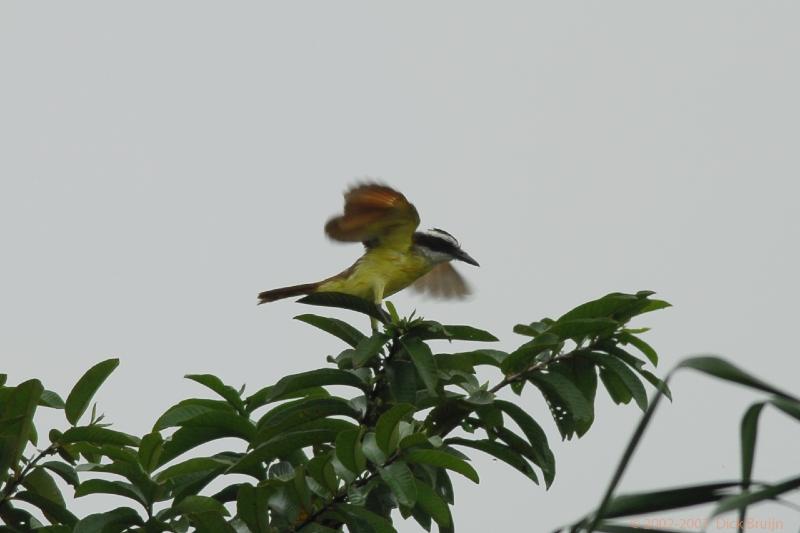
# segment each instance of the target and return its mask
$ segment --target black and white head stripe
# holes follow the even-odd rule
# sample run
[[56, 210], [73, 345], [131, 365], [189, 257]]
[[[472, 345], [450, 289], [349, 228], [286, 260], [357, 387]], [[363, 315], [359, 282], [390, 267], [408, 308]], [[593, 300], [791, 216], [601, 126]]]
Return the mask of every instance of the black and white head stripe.
[[451, 253], [460, 249], [460, 244], [452, 235], [445, 231], [437, 228], [434, 228], [424, 232], [416, 232], [414, 235], [414, 243], [434, 251], [444, 253]]

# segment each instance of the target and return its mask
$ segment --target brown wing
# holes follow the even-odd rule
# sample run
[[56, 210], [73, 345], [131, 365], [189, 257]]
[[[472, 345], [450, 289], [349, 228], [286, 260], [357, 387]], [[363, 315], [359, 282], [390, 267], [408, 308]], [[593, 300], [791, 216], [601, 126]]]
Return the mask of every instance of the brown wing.
[[462, 276], [458, 272], [449, 262], [438, 264], [427, 274], [419, 279], [410, 286], [418, 292], [425, 293], [435, 298], [448, 299], [461, 299], [471, 293], [469, 286]]
[[332, 239], [348, 242], [364, 242], [377, 240], [384, 244], [395, 245], [399, 247], [407, 247], [411, 245], [413, 234], [419, 224], [419, 216], [414, 206], [399, 192], [387, 186], [371, 183], [356, 186], [345, 193], [344, 214], [333, 218], [326, 223], [325, 231]]

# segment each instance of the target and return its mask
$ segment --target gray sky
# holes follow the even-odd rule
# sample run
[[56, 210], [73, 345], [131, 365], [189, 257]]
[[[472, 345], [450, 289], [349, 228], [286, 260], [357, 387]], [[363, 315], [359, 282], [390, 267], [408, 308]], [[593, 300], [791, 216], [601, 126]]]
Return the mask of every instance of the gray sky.
[[[180, 377], [187, 372], [210, 372], [254, 390], [290, 373], [323, 366], [325, 356], [342, 348], [337, 340], [290, 318], [314, 310], [286, 301], [256, 308], [258, 291], [319, 279], [343, 269], [360, 253], [359, 247], [328, 243], [321, 230], [325, 220], [341, 208], [341, 190], [358, 178], [376, 177], [402, 190], [421, 212], [422, 224], [450, 230], [483, 266], [461, 268], [477, 292], [468, 302], [438, 303], [402, 293], [392, 299], [404, 313], [413, 309], [442, 322], [482, 325], [502, 338], [499, 348], [511, 349], [521, 340], [510, 331], [513, 324], [555, 315], [606, 292], [653, 289], [676, 306], [639, 321], [656, 329], [646, 337], [662, 354], [663, 372], [690, 353], [719, 353], [779, 386], [796, 389], [799, 366], [793, 339], [798, 319], [800, 122], [799, 4], [792, 2], [519, 2], [287, 3], [158, 2], [4, 2], [0, 8], [0, 232], [3, 254], [0, 282], [0, 368], [14, 383], [33, 376], [64, 395], [87, 367], [112, 355], [123, 361], [97, 399], [117, 429], [142, 434], [169, 404], [204, 390]], [[638, 416], [635, 406], [615, 407], [601, 390], [596, 423], [585, 439], [562, 444], [538, 394], [528, 389], [522, 401], [548, 430], [557, 460], [556, 484], [547, 493], [511, 469], [474, 453], [482, 484], [457, 481], [455, 519], [461, 531], [548, 531], [596, 506]], [[622, 487], [627, 491], [738, 476], [738, 427], [741, 414], [756, 395], [686, 373], [674, 383], [675, 402], [662, 410]], [[782, 463], [796, 448], [800, 428], [774, 413], [764, 414], [755, 469], [757, 479], [782, 479]], [[799, 516], [769, 505], [752, 515], [797, 527]], [[79, 512], [97, 511], [107, 503], [91, 496], [80, 502]], [[665, 518], [703, 518], [703, 511], [689, 510]], [[415, 522], [397, 523], [401, 532], [418, 531]]]

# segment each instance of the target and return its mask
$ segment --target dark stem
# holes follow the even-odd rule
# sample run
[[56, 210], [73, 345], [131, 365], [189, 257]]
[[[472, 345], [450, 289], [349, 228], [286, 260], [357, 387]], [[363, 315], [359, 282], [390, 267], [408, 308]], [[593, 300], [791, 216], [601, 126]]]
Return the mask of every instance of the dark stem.
[[57, 451], [57, 444], [51, 444], [50, 446], [43, 450], [35, 457], [29, 461], [23, 470], [9, 480], [0, 495], [0, 505], [12, 497], [18, 487], [36, 466], [39, 461], [48, 456], [55, 454]]

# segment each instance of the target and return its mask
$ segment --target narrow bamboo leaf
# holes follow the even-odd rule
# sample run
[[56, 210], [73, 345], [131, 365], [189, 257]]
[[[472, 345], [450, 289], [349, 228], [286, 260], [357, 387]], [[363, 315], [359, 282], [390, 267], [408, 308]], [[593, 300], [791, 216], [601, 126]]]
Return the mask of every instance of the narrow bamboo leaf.
[[61, 435], [59, 442], [62, 444], [67, 444], [79, 442], [86, 442], [94, 444], [108, 444], [124, 446], [138, 446], [140, 441], [137, 437], [98, 426], [82, 426], [70, 428]]
[[397, 404], [381, 415], [375, 427], [375, 437], [377, 444], [384, 453], [391, 454], [394, 450], [399, 440], [399, 437], [397, 429], [399, 422], [415, 411], [415, 407], [410, 404]]
[[184, 377], [205, 386], [215, 392], [228, 402], [231, 406], [239, 412], [244, 412], [244, 403], [238, 391], [232, 387], [224, 384], [218, 377], [210, 374], [191, 374]]
[[762, 402], [750, 406], [746, 412], [742, 419], [740, 432], [741, 450], [742, 486], [745, 490], [750, 486], [756, 443], [759, 416], [765, 404]]
[[354, 348], [365, 336], [364, 334], [346, 322], [337, 319], [311, 314], [303, 314], [293, 317], [298, 320], [314, 326], [342, 340]]
[[782, 398], [774, 398], [770, 400], [770, 403], [783, 412], [799, 421], [800, 421], [800, 402], [793, 401]]
[[88, 407], [97, 390], [119, 364], [119, 359], [114, 358], [98, 363], [91, 368], [81, 377], [68, 395], [65, 405], [65, 415], [70, 424], [75, 425]]
[[684, 533], [685, 531], [646, 528], [639, 525], [631, 526], [627, 526], [605, 522], [601, 522], [596, 527], [596, 531], [606, 533]]
[[633, 372], [623, 363], [619, 359], [607, 354], [597, 352], [593, 352], [584, 356], [598, 364], [603, 369], [614, 373], [630, 392], [637, 404], [643, 411], [647, 409], [648, 402], [647, 395], [643, 385]]
[[674, 488], [620, 495], [611, 500], [601, 518], [605, 519], [654, 513], [667, 510], [672, 510], [717, 501], [729, 495], [731, 489], [737, 486], [739, 482], [723, 482]]
[[428, 484], [416, 478], [417, 500], [417, 505], [422, 508], [425, 513], [432, 517], [442, 531], [452, 526], [452, 519], [448, 505]]
[[298, 302], [313, 305], [346, 309], [362, 313], [374, 318], [385, 324], [390, 323], [390, 317], [381, 307], [374, 303], [364, 299], [348, 294], [332, 292], [320, 292], [313, 293], [298, 300]]
[[728, 497], [721, 501], [713, 511], [712, 516], [716, 516], [731, 511], [744, 509], [755, 503], [761, 502], [761, 501], [774, 499], [778, 496], [787, 492], [800, 488], [800, 476], [786, 480], [782, 482], [759, 490], [747, 492]]
[[729, 381], [774, 394], [780, 397], [792, 400], [796, 402], [800, 401], [792, 395], [784, 392], [752, 376], [730, 363], [722, 359], [715, 356], [699, 356], [686, 359], [680, 363], [679, 368], [691, 368], [718, 378]]
[[436, 363], [431, 350], [425, 342], [414, 337], [401, 339], [401, 342], [404, 348], [409, 355], [416, 368], [418, 373], [426, 387], [431, 394], [435, 394], [438, 381], [438, 373]]
[[413, 507], [417, 499], [417, 490], [414, 477], [410, 469], [403, 461], [398, 460], [393, 462], [389, 465], [378, 469], [380, 476], [390, 489], [397, 499], [400, 504], [406, 507]]
[[493, 456], [508, 464], [519, 471], [538, 484], [538, 478], [534, 470], [524, 457], [509, 447], [498, 442], [489, 440], [470, 440], [458, 437], [451, 437], [444, 442], [449, 445], [464, 446], [476, 449]]
[[445, 451], [433, 449], [413, 449], [404, 453], [404, 457], [408, 462], [418, 464], [424, 464], [441, 468], [445, 468], [461, 474], [475, 483], [479, 483], [479, 478], [478, 474], [470, 464], [456, 456]]
[[390, 337], [380, 332], [376, 332], [372, 336], [362, 339], [355, 348], [352, 357], [352, 363], [354, 368], [359, 368], [368, 364], [373, 358], [377, 357]]
[[350, 386], [364, 390], [368, 389], [366, 383], [354, 373], [344, 370], [325, 368], [287, 376], [281, 379], [274, 385], [262, 389], [247, 398], [246, 402], [248, 411], [252, 411], [259, 407], [275, 401], [286, 399], [287, 396], [302, 390], [320, 386], [339, 385]]
[[130, 508], [126, 507], [120, 507], [111, 511], [89, 515], [81, 519], [76, 525], [73, 533], [101, 533], [120, 532], [132, 526], [143, 526], [144, 524], [137, 512]]
[[0, 406], [0, 486], [8, 478], [9, 472], [17, 466], [23, 453], [33, 426], [33, 417], [40, 397], [44, 389], [39, 380], [29, 380], [12, 388]]

